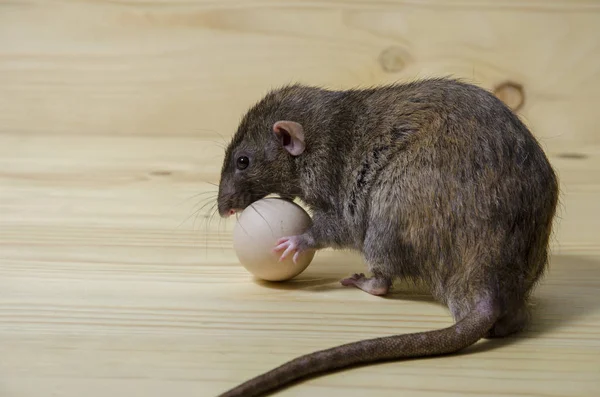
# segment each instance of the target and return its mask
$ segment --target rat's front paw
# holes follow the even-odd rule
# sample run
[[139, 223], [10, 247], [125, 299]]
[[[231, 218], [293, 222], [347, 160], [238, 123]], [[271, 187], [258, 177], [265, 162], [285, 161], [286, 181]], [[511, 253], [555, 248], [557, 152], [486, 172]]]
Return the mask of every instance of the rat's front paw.
[[301, 253], [307, 250], [311, 247], [310, 241], [303, 235], [293, 236], [280, 238], [277, 242], [277, 245], [274, 249], [275, 253], [284, 250], [280, 257], [280, 261], [282, 261], [289, 255], [293, 252], [294, 254], [293, 258], [293, 262], [296, 263]]

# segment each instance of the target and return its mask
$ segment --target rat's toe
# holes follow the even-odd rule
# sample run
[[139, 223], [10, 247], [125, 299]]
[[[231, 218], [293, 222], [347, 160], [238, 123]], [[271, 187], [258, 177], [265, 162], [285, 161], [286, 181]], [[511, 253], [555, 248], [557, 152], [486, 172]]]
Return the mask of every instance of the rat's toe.
[[388, 293], [391, 283], [388, 279], [379, 277], [373, 277], [369, 278], [362, 274], [354, 274], [352, 277], [341, 280], [341, 284], [344, 286], [354, 286], [372, 295], [379, 296], [385, 295]]

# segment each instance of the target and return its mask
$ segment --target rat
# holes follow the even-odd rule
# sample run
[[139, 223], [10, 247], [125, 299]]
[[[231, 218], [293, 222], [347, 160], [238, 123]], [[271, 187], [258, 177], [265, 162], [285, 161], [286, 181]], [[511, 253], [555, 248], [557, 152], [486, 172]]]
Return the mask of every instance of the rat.
[[328, 248], [355, 250], [361, 254], [371, 276], [355, 273], [340, 283], [380, 297], [388, 293], [396, 279], [424, 282], [436, 300], [448, 307], [454, 324], [444, 329], [367, 339], [307, 354], [245, 382], [221, 395], [252, 397], [265, 395], [306, 378], [349, 367], [383, 361], [443, 355], [457, 352], [483, 339], [504, 337], [521, 331], [530, 319], [529, 302], [532, 291], [544, 275], [549, 259], [549, 246], [559, 194], [558, 178], [537, 138], [508, 106], [486, 89], [456, 78], [431, 78], [376, 87], [336, 90], [296, 83], [272, 89], [246, 112], [227, 147], [221, 172], [217, 202], [220, 216], [228, 217], [272, 193], [288, 200], [301, 199], [312, 213], [312, 224], [303, 234], [280, 239], [273, 248], [282, 259], [292, 254], [296, 260], [304, 251]]

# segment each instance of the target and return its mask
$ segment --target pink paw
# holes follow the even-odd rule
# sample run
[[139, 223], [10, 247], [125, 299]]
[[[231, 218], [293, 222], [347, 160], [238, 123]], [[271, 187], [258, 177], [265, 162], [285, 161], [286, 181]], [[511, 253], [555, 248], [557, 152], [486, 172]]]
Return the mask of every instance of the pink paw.
[[344, 286], [354, 286], [370, 294], [377, 296], [381, 296], [387, 294], [391, 285], [391, 280], [381, 277], [367, 277], [362, 273], [360, 274], [355, 274], [348, 278], [341, 280], [341, 284]]
[[357, 286], [360, 282], [364, 282], [368, 278], [362, 273], [358, 274], [355, 274], [352, 276], [348, 278], [341, 280], [341, 284], [344, 286]]
[[293, 261], [296, 264], [300, 254], [306, 249], [304, 240], [302, 236], [291, 236], [281, 238], [277, 241], [277, 245], [274, 249], [275, 253], [283, 250], [279, 260], [282, 261], [289, 255], [294, 252]]

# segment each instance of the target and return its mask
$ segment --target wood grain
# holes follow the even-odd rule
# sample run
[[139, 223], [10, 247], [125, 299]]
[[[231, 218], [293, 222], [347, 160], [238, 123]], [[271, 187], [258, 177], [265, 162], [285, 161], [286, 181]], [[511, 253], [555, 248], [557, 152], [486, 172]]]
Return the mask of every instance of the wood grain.
[[509, 396], [598, 396], [600, 392], [600, 235], [597, 224], [600, 205], [600, 137], [596, 115], [600, 105], [600, 4], [591, 0], [542, 0], [380, 1], [351, 0], [279, 1], [0, 1], [0, 397], [78, 396], [211, 396], [299, 354], [362, 338], [425, 330], [451, 324], [447, 310], [431, 300], [426, 292], [399, 283], [391, 299], [380, 299], [338, 285], [338, 279], [364, 268], [358, 255], [324, 250], [304, 273], [290, 283], [272, 284], [253, 281], [237, 262], [231, 247], [232, 224], [211, 213], [223, 148], [245, 109], [270, 88], [295, 81], [337, 88], [373, 85], [437, 75], [455, 75], [491, 89], [507, 81], [523, 85], [525, 102], [519, 112], [539, 138], [561, 178], [562, 198], [553, 244], [552, 269], [535, 295], [535, 318], [527, 332], [510, 340], [477, 344], [466, 355], [377, 365], [317, 378], [277, 394], [283, 396]]

